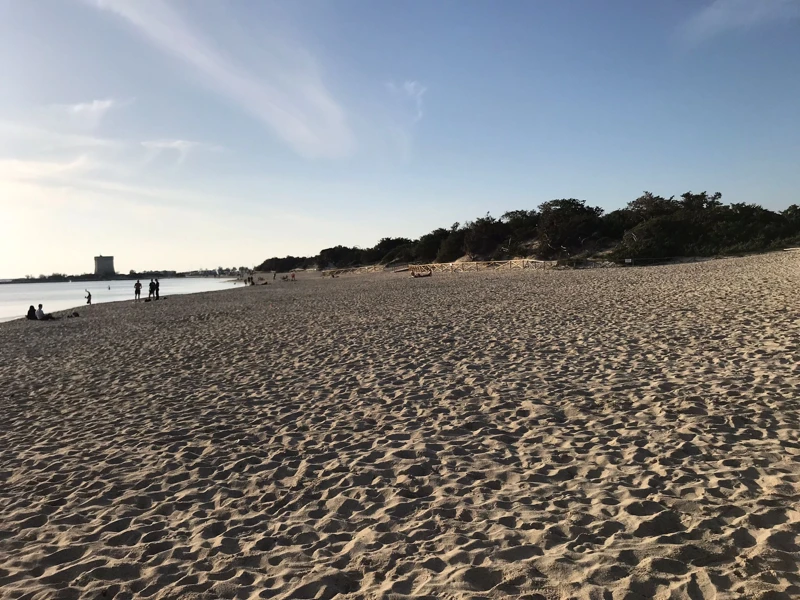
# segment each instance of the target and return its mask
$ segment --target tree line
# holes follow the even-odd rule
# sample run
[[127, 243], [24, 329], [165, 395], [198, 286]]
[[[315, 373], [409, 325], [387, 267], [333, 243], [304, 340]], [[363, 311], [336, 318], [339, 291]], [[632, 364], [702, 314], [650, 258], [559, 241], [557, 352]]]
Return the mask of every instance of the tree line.
[[588, 205], [584, 200], [560, 199], [541, 203], [537, 209], [508, 211], [497, 219], [489, 214], [463, 224], [455, 223], [449, 228], [438, 228], [414, 240], [406, 238], [383, 238], [372, 248], [339, 246], [321, 250], [317, 256], [272, 258], [266, 260], [255, 270], [284, 272], [296, 269], [343, 268], [379, 264], [451, 262], [466, 256], [473, 260], [499, 260], [522, 257], [532, 257], [545, 260], [603, 257], [613, 260], [632, 259], [662, 259], [693, 256], [707, 256], [767, 251], [796, 243], [800, 236], [800, 209], [796, 204], [779, 213], [755, 204], [741, 203], [723, 204], [721, 193], [688, 193], [668, 198], [646, 192], [623, 208], [606, 213], [602, 208]]

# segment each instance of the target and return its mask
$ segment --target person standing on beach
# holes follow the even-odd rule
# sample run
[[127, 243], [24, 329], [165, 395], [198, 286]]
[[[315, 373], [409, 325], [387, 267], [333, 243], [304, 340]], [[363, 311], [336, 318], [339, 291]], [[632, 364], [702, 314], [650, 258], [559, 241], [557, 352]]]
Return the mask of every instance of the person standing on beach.
[[86, 298], [87, 302], [87, 305], [91, 305], [91, 297], [92, 299], [91, 293], [87, 290], [85, 290], [87, 294]]
[[134, 287], [135, 293], [135, 300], [138, 301], [140, 300], [140, 297], [142, 285], [138, 279], [137, 278], [137, 282], [136, 282]]
[[155, 298], [157, 301], [160, 297], [159, 292], [160, 288], [160, 284], [158, 280], [159, 279], [155, 279]]
[[153, 298], [155, 294], [155, 284], [153, 279], [151, 277], [151, 280], [149, 286], [149, 294], [148, 298]]

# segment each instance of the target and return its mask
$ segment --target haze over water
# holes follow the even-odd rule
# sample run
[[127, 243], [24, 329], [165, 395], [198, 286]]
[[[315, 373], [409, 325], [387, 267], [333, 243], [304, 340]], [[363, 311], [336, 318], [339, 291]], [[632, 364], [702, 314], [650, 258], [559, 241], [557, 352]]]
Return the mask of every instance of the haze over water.
[[[82, 305], [86, 309], [85, 289], [91, 291], [93, 304], [134, 299], [134, 288], [135, 280], [115, 280], [111, 281], [57, 282], [0, 284], [0, 322], [24, 317], [30, 304], [36, 306], [42, 302], [45, 311], [50, 313], [75, 307], [80, 314]], [[160, 282], [160, 293], [161, 297], [227, 289], [233, 286], [231, 279], [205, 278], [162, 278]], [[142, 279], [142, 298], [147, 298], [149, 279]]]

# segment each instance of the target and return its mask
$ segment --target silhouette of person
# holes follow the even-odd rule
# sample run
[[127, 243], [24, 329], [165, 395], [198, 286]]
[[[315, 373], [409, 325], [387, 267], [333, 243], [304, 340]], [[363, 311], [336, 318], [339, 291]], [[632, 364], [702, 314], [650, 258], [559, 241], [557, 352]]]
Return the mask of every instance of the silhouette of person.
[[91, 305], [91, 301], [92, 297], [90, 292], [87, 290], [85, 290], [87, 294], [86, 298], [87, 302], [87, 305]]
[[277, 276], [277, 271], [275, 271], [273, 276], [273, 280], [275, 280]]
[[35, 307], [32, 305], [30, 305], [28, 311], [25, 317], [29, 320], [37, 320], [38, 318], [37, 316]]
[[155, 298], [157, 301], [160, 297], [159, 292], [160, 288], [160, 284], [158, 280], [159, 279], [155, 279]]
[[134, 286], [135, 296], [135, 300], [138, 301], [140, 300], [140, 297], [142, 285], [138, 279], [135, 285]]
[[149, 286], [149, 294], [148, 298], [153, 298], [155, 294], [155, 292], [156, 286], [154, 281], [151, 277], [151, 280]]

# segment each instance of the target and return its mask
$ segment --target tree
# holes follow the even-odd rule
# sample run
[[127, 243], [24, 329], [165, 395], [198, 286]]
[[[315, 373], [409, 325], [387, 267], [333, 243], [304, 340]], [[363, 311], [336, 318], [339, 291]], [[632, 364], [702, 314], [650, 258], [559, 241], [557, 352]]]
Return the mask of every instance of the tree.
[[628, 203], [627, 207], [627, 211], [631, 214], [631, 218], [635, 225], [649, 219], [671, 214], [681, 209], [681, 203], [675, 200], [674, 196], [669, 198], [665, 198], [661, 196], [653, 195], [650, 191], [645, 191], [642, 196]]
[[407, 238], [382, 238], [374, 247], [364, 250], [361, 258], [363, 262], [368, 264], [377, 263], [382, 263], [389, 262], [385, 260], [387, 255], [397, 248], [411, 244], [411, 240]]
[[707, 209], [713, 209], [721, 206], [721, 202], [722, 194], [718, 192], [710, 196], [705, 191], [699, 194], [693, 194], [692, 192], [688, 192], [681, 195], [682, 200], [681, 203], [684, 209], [692, 211], [699, 211]]
[[316, 258], [288, 256], [281, 258], [274, 257], [266, 260], [256, 267], [254, 270], [264, 272], [287, 272], [296, 269], [304, 269], [311, 268], [316, 262]]
[[320, 250], [318, 268], [323, 269], [331, 267], [338, 268], [342, 268], [360, 266], [363, 261], [363, 251], [359, 248], [339, 245], [331, 248]]
[[420, 237], [415, 246], [415, 259], [423, 263], [433, 263], [436, 259], [443, 242], [452, 233], [448, 230], [443, 228], [438, 228], [431, 232]]
[[476, 257], [491, 257], [503, 243], [509, 241], [511, 230], [507, 223], [492, 217], [488, 212], [485, 216], [465, 225], [465, 229], [463, 246], [467, 254]]
[[613, 255], [622, 258], [659, 258], [759, 251], [800, 243], [800, 207], [794, 204], [779, 214], [754, 204], [742, 203], [723, 205], [721, 193], [687, 193], [667, 198], [646, 191], [623, 208], [605, 214], [601, 208], [588, 206], [585, 201], [570, 198], [554, 200], [541, 204], [538, 210], [517, 210], [505, 212], [498, 220], [489, 214], [462, 225], [456, 222], [449, 229], [437, 228], [414, 241], [407, 238], [383, 238], [371, 248], [364, 249], [340, 245], [324, 249], [315, 257], [275, 257], [265, 260], [257, 269], [284, 271], [299, 268], [352, 267], [364, 264], [387, 264], [401, 262], [452, 262], [467, 254], [481, 258], [498, 258], [525, 255], [534, 247], [539, 258], [559, 258], [613, 249]]
[[551, 258], [561, 256], [568, 256], [577, 249], [587, 240], [594, 236], [599, 234], [601, 224], [600, 220], [603, 210], [598, 207], [587, 206], [585, 201], [574, 199], [559, 199], [540, 204], [538, 229], [539, 237], [539, 256], [543, 258]]
[[459, 223], [455, 223], [451, 228], [447, 237], [443, 240], [436, 257], [436, 262], [444, 263], [445, 262], [452, 262], [462, 257], [465, 253], [464, 246], [465, 237], [466, 233], [464, 229], [459, 227]]

